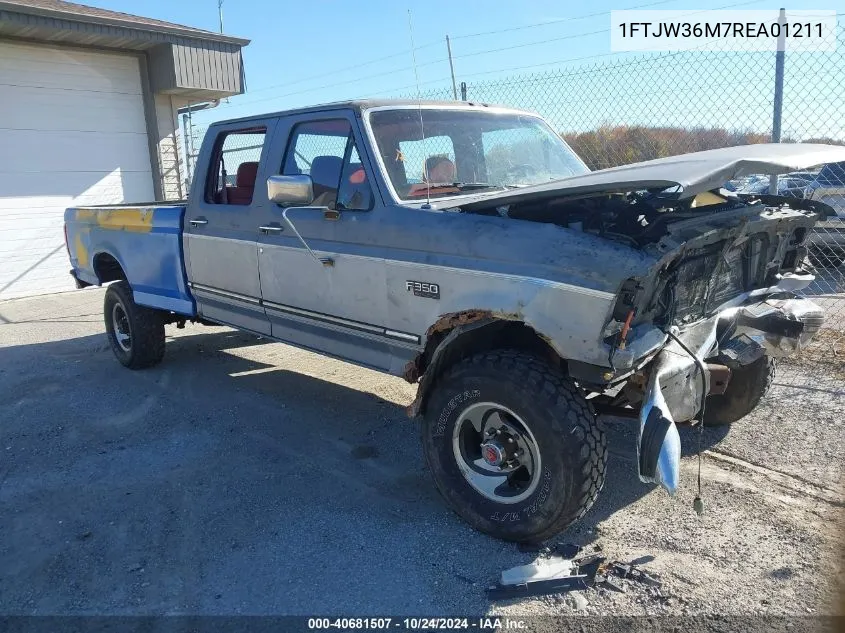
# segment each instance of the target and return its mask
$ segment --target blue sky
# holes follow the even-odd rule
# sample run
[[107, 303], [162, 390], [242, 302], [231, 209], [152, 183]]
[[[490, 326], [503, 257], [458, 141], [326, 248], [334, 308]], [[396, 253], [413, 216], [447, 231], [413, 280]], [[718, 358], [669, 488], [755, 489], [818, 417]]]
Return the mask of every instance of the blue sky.
[[[201, 125], [209, 121], [341, 99], [368, 96], [412, 95], [416, 92], [408, 24], [408, 8], [412, 15], [421, 92], [448, 87], [451, 83], [445, 43], [446, 33], [451, 37], [457, 79], [472, 85], [514, 75], [618, 60], [622, 55], [610, 55], [609, 10], [638, 8], [700, 10], [704, 8], [771, 9], [780, 5], [770, 0], [713, 0], [704, 3], [685, 0], [598, 0], [580, 3], [543, 0], [486, 0], [433, 0], [411, 3], [392, 0], [284, 2], [276, 0], [224, 0], [224, 32], [253, 40], [244, 53], [248, 91], [206, 114], [196, 115], [195, 122]], [[217, 31], [218, 27], [217, 0], [86, 0], [88, 4]], [[788, 4], [788, 9], [842, 9], [841, 0], [797, 0]], [[627, 78], [635, 84], [637, 77]]]

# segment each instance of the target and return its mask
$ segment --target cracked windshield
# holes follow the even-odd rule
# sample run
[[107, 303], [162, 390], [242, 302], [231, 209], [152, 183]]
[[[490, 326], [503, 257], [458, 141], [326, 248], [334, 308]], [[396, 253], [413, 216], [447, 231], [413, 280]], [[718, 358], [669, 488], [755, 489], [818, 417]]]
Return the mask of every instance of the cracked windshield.
[[539, 118], [522, 114], [422, 108], [373, 111], [369, 120], [383, 164], [391, 185], [400, 199], [410, 200], [529, 186], [580, 174], [590, 171], [564, 141]]

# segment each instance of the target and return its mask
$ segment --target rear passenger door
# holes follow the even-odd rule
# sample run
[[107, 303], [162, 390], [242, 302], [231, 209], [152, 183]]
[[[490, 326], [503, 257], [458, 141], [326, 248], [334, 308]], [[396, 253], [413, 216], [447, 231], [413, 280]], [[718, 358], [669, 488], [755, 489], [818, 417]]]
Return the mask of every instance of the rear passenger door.
[[266, 186], [261, 185], [267, 178], [262, 173], [265, 153], [275, 125], [274, 119], [221, 126], [215, 129], [216, 135], [210, 153], [203, 153], [205, 164], [199, 164], [194, 177], [205, 179], [201, 186], [196, 182], [186, 212], [184, 232], [186, 269], [199, 314], [207, 319], [263, 334], [270, 334], [270, 326], [261, 303], [257, 253], [259, 228], [268, 204]]

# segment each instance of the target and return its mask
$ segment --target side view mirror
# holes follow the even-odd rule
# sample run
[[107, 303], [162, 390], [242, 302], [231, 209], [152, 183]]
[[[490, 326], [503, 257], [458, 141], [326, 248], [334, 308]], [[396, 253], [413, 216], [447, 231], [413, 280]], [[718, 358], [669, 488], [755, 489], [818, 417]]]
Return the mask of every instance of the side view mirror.
[[267, 180], [267, 190], [269, 201], [286, 206], [305, 206], [311, 204], [314, 198], [313, 193], [313, 189], [311, 177], [307, 175], [272, 175]]

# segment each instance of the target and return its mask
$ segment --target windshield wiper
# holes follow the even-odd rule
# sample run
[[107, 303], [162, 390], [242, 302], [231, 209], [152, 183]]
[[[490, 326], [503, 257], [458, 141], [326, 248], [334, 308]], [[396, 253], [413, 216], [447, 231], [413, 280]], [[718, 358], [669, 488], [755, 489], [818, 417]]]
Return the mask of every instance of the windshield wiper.
[[450, 185], [461, 190], [470, 190], [490, 188], [504, 188], [504, 185], [494, 184], [490, 183], [476, 182], [454, 182]]

